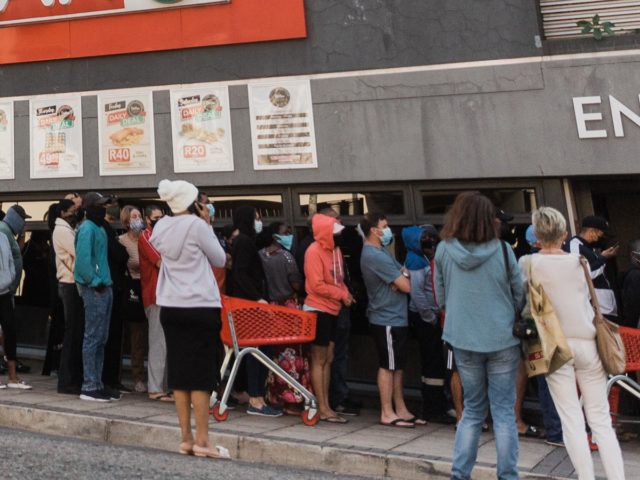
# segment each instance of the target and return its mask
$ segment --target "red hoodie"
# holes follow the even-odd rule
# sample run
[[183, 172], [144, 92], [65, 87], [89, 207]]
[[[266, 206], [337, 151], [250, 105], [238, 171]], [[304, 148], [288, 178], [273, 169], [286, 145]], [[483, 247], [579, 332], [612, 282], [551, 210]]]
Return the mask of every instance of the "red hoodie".
[[349, 297], [349, 292], [344, 282], [344, 268], [341, 250], [334, 246], [333, 233], [333, 227], [336, 222], [334, 218], [320, 214], [315, 214], [312, 219], [312, 226], [315, 242], [306, 250], [304, 268], [306, 280], [305, 287], [307, 294], [305, 304], [310, 307], [332, 315], [338, 315], [343, 301]]

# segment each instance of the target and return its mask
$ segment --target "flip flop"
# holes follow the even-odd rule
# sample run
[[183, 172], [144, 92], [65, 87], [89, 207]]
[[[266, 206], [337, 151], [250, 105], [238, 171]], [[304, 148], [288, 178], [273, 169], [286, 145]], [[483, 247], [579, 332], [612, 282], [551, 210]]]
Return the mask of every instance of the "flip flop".
[[[401, 428], [415, 428], [415, 424], [403, 419], [399, 418], [396, 419], [388, 423], [380, 421], [379, 424], [383, 426]], [[407, 425], [400, 425], [400, 423], [404, 423]]]
[[169, 402], [175, 402], [175, 399], [171, 393], [160, 393], [158, 394], [151, 394], [149, 395], [149, 399], [156, 401]]
[[428, 424], [428, 423], [426, 420], [418, 418], [414, 416], [409, 419], [402, 420], [405, 422], [414, 424], [417, 426], [424, 426]]
[[340, 424], [344, 424], [348, 423], [348, 420], [342, 417], [338, 416], [329, 416], [331, 417], [320, 418], [320, 421], [330, 423]]

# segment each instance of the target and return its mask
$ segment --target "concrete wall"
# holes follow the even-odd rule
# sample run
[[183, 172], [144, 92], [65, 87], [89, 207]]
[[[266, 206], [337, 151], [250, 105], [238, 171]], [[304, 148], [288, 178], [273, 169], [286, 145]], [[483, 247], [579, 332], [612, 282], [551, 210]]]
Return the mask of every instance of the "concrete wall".
[[[247, 90], [245, 85], [231, 86], [232, 123], [236, 172], [180, 175], [199, 184], [227, 186], [270, 185], [317, 183], [525, 177], [548, 177], [640, 173], [637, 151], [640, 127], [625, 119], [625, 138], [614, 138], [607, 97], [613, 95], [634, 111], [639, 112], [640, 53], [636, 51], [613, 57], [588, 57], [573, 59], [531, 59], [517, 63], [484, 66], [468, 65], [463, 68], [427, 68], [419, 71], [314, 79], [312, 83], [319, 163], [319, 169], [255, 172], [252, 166]], [[83, 179], [29, 180], [28, 101], [16, 101], [16, 181], [0, 181], [0, 190], [39, 191], [97, 188], [148, 188], [156, 186], [159, 179], [173, 176], [168, 90], [155, 92], [157, 176], [98, 177], [96, 99], [93, 94], [83, 97], [85, 174]], [[572, 97], [602, 95], [603, 122], [590, 122], [589, 127], [608, 129], [608, 139], [578, 139]]]
[[305, 4], [308, 32], [308, 39], [126, 55], [86, 59], [56, 61], [0, 66], [0, 97], [58, 92], [81, 91], [156, 85], [203, 82], [224, 80], [431, 64], [448, 62], [520, 57], [537, 54], [533, 38], [538, 32], [535, 0], [307, 0]]

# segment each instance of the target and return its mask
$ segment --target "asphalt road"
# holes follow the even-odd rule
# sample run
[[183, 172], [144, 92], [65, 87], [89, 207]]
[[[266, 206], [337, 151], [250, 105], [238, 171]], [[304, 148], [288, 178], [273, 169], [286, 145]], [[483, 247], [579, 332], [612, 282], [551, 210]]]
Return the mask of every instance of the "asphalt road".
[[187, 479], [191, 480], [208, 479], [222, 480], [226, 479], [277, 480], [325, 480], [341, 478], [359, 479], [363, 477], [348, 477], [304, 470], [234, 461], [220, 461], [190, 457], [148, 449], [114, 446], [105, 444], [30, 433], [11, 429], [0, 428], [0, 447], [3, 479], [37, 480], [72, 479], [107, 480], [130, 479]]

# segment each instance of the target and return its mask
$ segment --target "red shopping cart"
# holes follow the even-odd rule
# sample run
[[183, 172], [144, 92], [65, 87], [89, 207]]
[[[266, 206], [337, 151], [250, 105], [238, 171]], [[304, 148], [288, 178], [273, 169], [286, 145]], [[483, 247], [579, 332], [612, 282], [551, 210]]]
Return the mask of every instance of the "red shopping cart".
[[227, 420], [229, 412], [227, 403], [241, 362], [245, 356], [252, 355], [266, 367], [285, 381], [305, 398], [305, 408], [301, 415], [304, 424], [312, 426], [319, 422], [316, 397], [256, 347], [268, 345], [286, 345], [311, 342], [315, 339], [316, 321], [316, 314], [290, 308], [272, 305], [225, 296], [223, 296], [221, 317], [222, 321], [221, 339], [225, 347], [226, 353], [221, 369], [221, 378], [224, 378], [231, 359], [231, 355], [235, 353], [235, 359], [225, 388], [221, 400], [217, 402], [217, 392], [213, 392], [210, 399], [211, 413], [218, 422]]
[[625, 424], [639, 424], [640, 420], [632, 418], [624, 417], [619, 414], [619, 401], [621, 389], [625, 390], [636, 397], [640, 399], [640, 384], [630, 377], [628, 373], [640, 371], [640, 329], [625, 327], [620, 327], [619, 331], [625, 348], [626, 356], [626, 363], [625, 374], [608, 377], [607, 392], [609, 397], [610, 411], [614, 425]]

